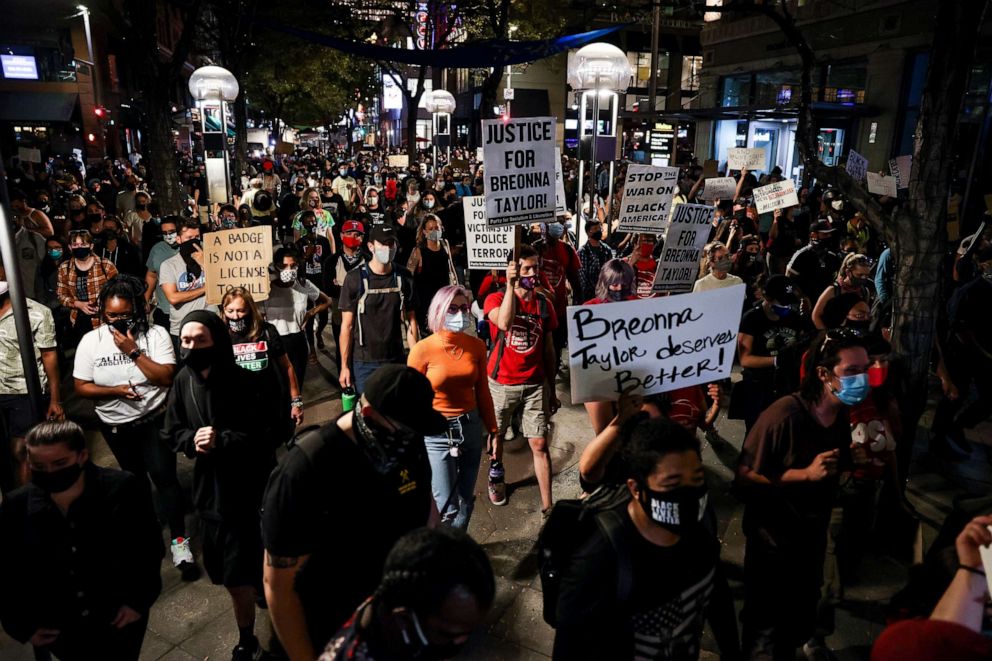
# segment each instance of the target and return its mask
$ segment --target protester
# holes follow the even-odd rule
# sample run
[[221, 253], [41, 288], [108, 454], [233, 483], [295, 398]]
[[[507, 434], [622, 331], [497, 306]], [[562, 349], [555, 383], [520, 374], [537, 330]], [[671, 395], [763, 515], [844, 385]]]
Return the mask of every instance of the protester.
[[186, 219], [179, 224], [177, 237], [178, 253], [160, 263], [159, 271], [159, 284], [164, 296], [169, 302], [170, 333], [175, 347], [179, 346], [179, 331], [182, 321], [190, 312], [206, 309], [205, 274], [203, 270], [204, 255], [200, 238], [200, 226], [194, 219]]
[[31, 472], [31, 483], [6, 496], [0, 506], [0, 584], [0, 622], [8, 634], [17, 641], [30, 644], [43, 655], [50, 653], [65, 661], [100, 659], [138, 660], [151, 608], [161, 590], [160, 565], [163, 553], [160, 531], [146, 482], [126, 472], [96, 466], [91, 462], [82, 428], [72, 421], [46, 421], [36, 426], [27, 436], [27, 457]]
[[[316, 215], [311, 211], [303, 211], [300, 221], [306, 233], [294, 244], [304, 266], [302, 277], [330, 298], [331, 293], [324, 272], [325, 263], [330, 260], [332, 253], [330, 244], [325, 237], [316, 233]], [[310, 349], [310, 364], [316, 364], [316, 350], [325, 348], [323, 332], [329, 322], [329, 310], [324, 309], [308, 320], [305, 327], [306, 338]]]
[[161, 221], [162, 239], [153, 245], [146, 260], [145, 291], [146, 307], [151, 307], [152, 318], [155, 324], [170, 330], [170, 320], [171, 306], [159, 282], [159, 272], [163, 263], [168, 259], [176, 255], [179, 248], [178, 231], [181, 221], [178, 216], [165, 216]]
[[443, 236], [443, 226], [439, 217], [434, 214], [425, 214], [417, 231], [417, 241], [406, 266], [413, 276], [413, 285], [417, 304], [416, 309], [420, 336], [425, 337], [429, 334], [428, 321], [428, 309], [436, 293], [445, 286], [457, 285], [458, 281], [448, 242]]
[[654, 255], [657, 244], [657, 236], [650, 233], [640, 233], [635, 235], [632, 251], [627, 258], [628, 263], [634, 268], [636, 286], [635, 290], [637, 299], [654, 298], [653, 286], [658, 266], [658, 262]]
[[121, 223], [116, 216], [109, 216], [103, 220], [100, 246], [95, 251], [100, 257], [112, 263], [117, 268], [118, 272], [140, 278], [144, 278], [145, 272], [139, 249], [130, 243], [129, 238], [123, 234]]
[[708, 260], [709, 273], [696, 281], [693, 286], [694, 293], [743, 284], [743, 279], [731, 273], [733, 266], [733, 261], [726, 246], [717, 242], [704, 246], [704, 253]]
[[[292, 218], [293, 239], [298, 241], [311, 232], [326, 239], [330, 247], [330, 253], [336, 252], [336, 243], [333, 231], [335, 220], [329, 212], [321, 207], [321, 201], [319, 189], [310, 187], [303, 190], [298, 204], [300, 210]], [[303, 227], [303, 217], [305, 212], [312, 212], [316, 221], [314, 228]]]
[[809, 244], [794, 253], [786, 268], [786, 275], [795, 279], [803, 295], [813, 301], [817, 301], [821, 293], [829, 287], [840, 266], [841, 259], [833, 252], [828, 244], [834, 229], [828, 220], [820, 219], [811, 225]]
[[319, 661], [343, 661], [356, 658], [406, 660], [455, 658], [466, 644], [493, 604], [496, 587], [492, 569], [483, 549], [465, 534], [443, 529], [434, 530], [422, 528], [402, 536], [387, 556], [381, 581], [374, 594], [363, 602], [328, 644]]
[[75, 345], [84, 334], [100, 325], [97, 300], [100, 291], [104, 285], [118, 273], [116, 267], [107, 260], [93, 255], [93, 236], [86, 230], [75, 230], [69, 233], [69, 243], [72, 257], [61, 264], [58, 271], [58, 297], [63, 306], [69, 309], [72, 328], [72, 344]]
[[42, 270], [43, 262], [46, 252], [46, 239], [42, 234], [27, 227], [23, 222], [24, 216], [15, 216], [14, 246], [18, 258], [17, 263], [26, 297], [41, 301], [44, 294], [45, 288], [42, 279]]
[[366, 261], [361, 249], [364, 243], [365, 226], [361, 221], [349, 220], [342, 223], [341, 240], [341, 250], [329, 256], [323, 266], [324, 284], [322, 289], [334, 302], [330, 318], [332, 333], [335, 340], [335, 363], [340, 374], [342, 352], [340, 343], [342, 319], [343, 315], [340, 307], [341, 289], [347, 273], [362, 266]]
[[581, 300], [587, 301], [596, 297], [601, 268], [615, 256], [611, 247], [603, 242], [603, 225], [597, 221], [586, 221], [585, 230], [588, 239], [578, 252], [580, 263]]
[[54, 235], [54, 229], [51, 221], [44, 211], [29, 206], [27, 194], [19, 190], [14, 190], [9, 193], [10, 206], [19, 226], [38, 233], [47, 238]]
[[[354, 410], [298, 441], [270, 477], [261, 514], [265, 549], [265, 592], [273, 625], [290, 659], [313, 659], [361, 602], [376, 589], [388, 551], [402, 535], [437, 518], [430, 487], [430, 467], [424, 447], [423, 436], [444, 433], [449, 427], [446, 417], [433, 410], [434, 392], [427, 377], [403, 365], [384, 365], [370, 376]], [[342, 544], [341, 531], [361, 530], [361, 537]], [[362, 508], [353, 507], [354, 495], [361, 494]], [[369, 516], [375, 516], [375, 526], [369, 526]]]
[[433, 495], [443, 523], [466, 531], [474, 506], [475, 483], [484, 446], [492, 447], [498, 429], [488, 382], [486, 348], [482, 341], [466, 333], [474, 324], [470, 313], [468, 292], [460, 286], [448, 286], [440, 289], [432, 300], [427, 316], [430, 335], [412, 348], [407, 362], [409, 366], [425, 375], [430, 380], [435, 392], [434, 409], [447, 418], [449, 428], [444, 435], [425, 437], [425, 443], [431, 464]]
[[871, 269], [871, 261], [866, 255], [851, 253], [846, 256], [840, 266], [835, 282], [821, 293], [812, 312], [812, 319], [817, 328], [821, 330], [828, 327], [824, 320], [824, 310], [828, 302], [839, 295], [847, 293], [857, 295], [870, 307], [875, 297], [873, 284], [869, 277]]

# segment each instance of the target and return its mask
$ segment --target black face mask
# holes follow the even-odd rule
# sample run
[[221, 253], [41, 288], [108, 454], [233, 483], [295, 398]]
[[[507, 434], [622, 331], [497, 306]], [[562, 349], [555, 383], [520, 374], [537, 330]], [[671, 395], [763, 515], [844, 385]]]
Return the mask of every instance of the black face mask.
[[602, 239], [603, 234], [602, 230], [598, 230], [591, 232], [589, 235], [589, 239], [596, 240], [598, 240], [597, 241]]
[[392, 471], [396, 466], [398, 462], [415, 443], [422, 442], [422, 437], [412, 433], [397, 432], [388, 430], [365, 418], [361, 413], [361, 409], [356, 406], [354, 418], [357, 435], [362, 439], [361, 447], [377, 472], [384, 475]]
[[83, 260], [89, 257], [92, 251], [91, 247], [87, 246], [80, 247], [75, 247], [71, 249], [74, 258], [79, 260]]
[[641, 506], [648, 517], [653, 523], [673, 533], [681, 535], [698, 525], [701, 519], [707, 503], [707, 493], [705, 484], [697, 487], [689, 486], [684, 486], [665, 492], [653, 491], [644, 486], [641, 490], [639, 501]]
[[83, 466], [77, 463], [54, 471], [43, 471], [31, 470], [31, 482], [43, 491], [50, 494], [61, 493], [67, 490], [73, 486], [79, 478], [83, 470]]
[[240, 319], [227, 319], [228, 325], [230, 330], [234, 333], [239, 334], [244, 332], [247, 326], [247, 318], [242, 318]]
[[118, 239], [118, 231], [110, 229], [105, 229], [102, 233], [102, 238], [106, 241], [110, 241]]
[[853, 329], [859, 331], [863, 333], [869, 330], [870, 320], [846, 320], [844, 324], [845, 327]]
[[180, 356], [183, 362], [195, 371], [201, 371], [210, 367], [213, 365], [215, 354], [215, 346], [191, 349], [184, 347], [180, 349]]
[[109, 325], [123, 335], [127, 335], [128, 331], [135, 327], [134, 319], [119, 319], [109, 322]]
[[145, 204], [135, 204], [135, 207], [136, 211], [143, 211], [147, 209], [147, 205]]

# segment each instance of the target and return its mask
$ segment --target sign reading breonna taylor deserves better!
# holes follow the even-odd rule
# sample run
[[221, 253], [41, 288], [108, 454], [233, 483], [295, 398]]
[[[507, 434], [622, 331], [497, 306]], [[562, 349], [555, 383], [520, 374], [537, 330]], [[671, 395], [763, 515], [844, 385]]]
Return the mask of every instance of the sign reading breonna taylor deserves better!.
[[619, 231], [628, 232], [642, 232], [661, 233], [667, 224], [671, 202], [676, 190], [679, 168], [632, 164], [628, 166], [619, 218]]
[[478, 270], [505, 269], [514, 248], [514, 227], [509, 225], [505, 226], [490, 226], [486, 223], [485, 212], [485, 196], [470, 196], [462, 198], [465, 225], [468, 268]]
[[571, 375], [571, 397], [573, 402], [615, 400], [625, 391], [646, 395], [712, 382], [728, 377], [733, 363], [745, 289], [744, 284], [703, 292], [598, 305], [572, 306], [567, 309], [568, 344]]
[[553, 220], [555, 213], [555, 119], [548, 117], [514, 119], [506, 122], [500, 119], [482, 121], [484, 158], [486, 214], [488, 225], [516, 225]]

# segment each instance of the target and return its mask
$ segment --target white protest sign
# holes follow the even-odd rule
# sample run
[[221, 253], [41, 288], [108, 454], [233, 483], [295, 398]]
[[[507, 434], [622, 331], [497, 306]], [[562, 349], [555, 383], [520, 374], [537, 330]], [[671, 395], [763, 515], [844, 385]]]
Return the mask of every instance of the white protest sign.
[[912, 163], [912, 155], [903, 155], [889, 160], [889, 167], [891, 175], [895, 177], [897, 181], [897, 188], [901, 189], [908, 188], [910, 178]]
[[868, 171], [866, 174], [868, 191], [873, 194], [883, 195], [889, 197], [897, 197], [897, 179], [893, 176], [888, 176]]
[[716, 177], [706, 179], [703, 191], [703, 199], [708, 200], [729, 200], [733, 199], [736, 189], [737, 183], [733, 177]]
[[635, 394], [647, 395], [720, 380], [729, 376], [732, 366], [745, 291], [744, 284], [703, 292], [625, 302], [568, 307], [566, 315], [571, 376], [571, 402], [615, 400], [628, 388]]
[[628, 232], [644, 232], [659, 233], [663, 231], [667, 224], [671, 201], [677, 187], [679, 168], [634, 164], [630, 164], [627, 170], [619, 218], [619, 231]]
[[864, 179], [867, 171], [868, 165], [867, 159], [852, 149], [849, 153], [846, 166], [846, 170], [849, 175], [857, 181], [860, 181]]
[[653, 291], [657, 293], [665, 292], [678, 293], [690, 291], [699, 272], [699, 261], [701, 252], [709, 237], [716, 207], [684, 203], [677, 206], [673, 213], [672, 221], [668, 228], [664, 246], [659, 261], [659, 266], [655, 276]]
[[759, 214], [787, 207], [799, 205], [794, 183], [790, 178], [771, 184], [753, 189], [752, 193], [755, 205]]
[[750, 171], [759, 170], [764, 170], [766, 167], [766, 152], [764, 148], [728, 148], [728, 170], [739, 170], [746, 169]]
[[401, 168], [406, 168], [409, 164], [409, 158], [408, 154], [393, 154], [388, 156], [387, 162], [390, 167]]
[[556, 168], [555, 189], [555, 216], [562, 216], [566, 211], [566, 203], [563, 179], [563, 175], [561, 161], [561, 149], [556, 147], [555, 150], [555, 164]]
[[486, 214], [487, 222], [492, 226], [524, 224], [552, 220], [555, 212], [555, 123], [553, 117], [519, 118], [506, 122], [501, 119], [483, 120]]
[[18, 147], [18, 157], [20, 161], [40, 164], [42, 162], [40, 149], [32, 148]]
[[470, 196], [462, 198], [465, 223], [467, 256], [469, 269], [487, 270], [497, 268], [501, 269], [506, 268], [509, 256], [514, 248], [514, 227], [511, 225], [492, 227], [486, 223], [485, 212], [485, 196]]

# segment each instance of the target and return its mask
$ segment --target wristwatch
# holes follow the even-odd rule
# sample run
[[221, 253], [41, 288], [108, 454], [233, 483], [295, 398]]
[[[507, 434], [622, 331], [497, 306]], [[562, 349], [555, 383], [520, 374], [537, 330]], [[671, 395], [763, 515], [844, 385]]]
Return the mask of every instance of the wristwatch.
[[143, 353], [141, 349], [136, 347], [135, 349], [128, 354], [128, 356], [132, 361], [136, 361], [141, 355]]

